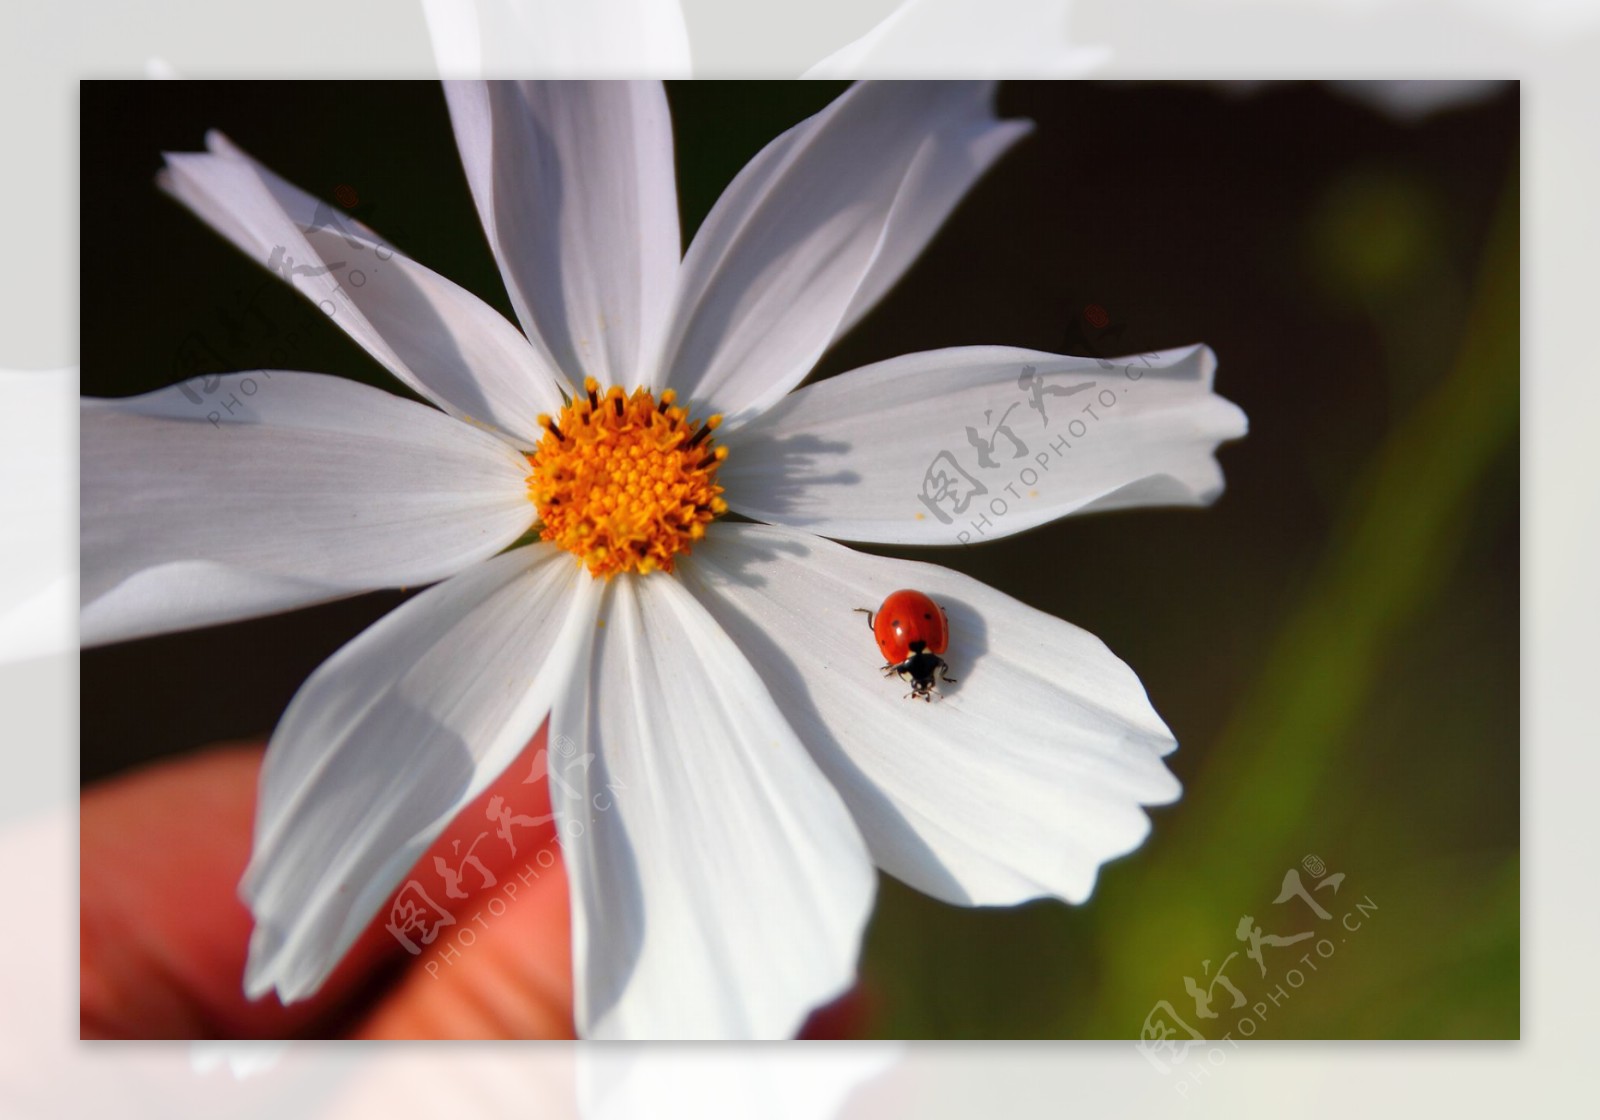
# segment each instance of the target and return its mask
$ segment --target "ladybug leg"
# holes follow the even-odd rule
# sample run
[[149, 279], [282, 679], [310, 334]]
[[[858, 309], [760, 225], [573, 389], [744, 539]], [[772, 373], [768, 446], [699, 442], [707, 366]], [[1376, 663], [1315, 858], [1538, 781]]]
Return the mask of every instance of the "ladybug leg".
[[863, 613], [867, 615], [867, 623], [870, 630], [874, 628], [874, 624], [875, 612], [867, 608], [853, 608], [854, 613]]

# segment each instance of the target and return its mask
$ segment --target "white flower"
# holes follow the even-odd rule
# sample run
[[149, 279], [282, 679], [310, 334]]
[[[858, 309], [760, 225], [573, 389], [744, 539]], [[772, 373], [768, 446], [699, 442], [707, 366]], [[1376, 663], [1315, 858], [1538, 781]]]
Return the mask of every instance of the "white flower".
[[[517, 755], [549, 715], [551, 740], [594, 760], [568, 771], [584, 798], [553, 797], [571, 881], [577, 1026], [586, 1037], [763, 1037], [791, 1035], [809, 1010], [850, 985], [878, 867], [939, 898], [966, 905], [1087, 898], [1101, 862], [1137, 847], [1149, 828], [1142, 808], [1179, 795], [1162, 757], [1176, 746], [1133, 673], [1092, 636], [948, 569], [861, 554], [822, 538], [936, 545], [1007, 534], [1084, 509], [1210, 502], [1223, 485], [1211, 452], [1246, 427], [1240, 410], [1210, 392], [1214, 361], [1203, 346], [1113, 363], [991, 346], [912, 354], [795, 390], [826, 348], [896, 282], [968, 188], [1029, 126], [993, 118], [988, 85], [861, 84], [766, 147], [729, 185], [681, 260], [668, 106], [659, 84], [450, 84], [448, 100], [468, 179], [525, 335], [483, 303], [269, 172], [215, 134], [208, 153], [169, 156], [164, 185], [255, 259], [267, 262], [437, 410], [339, 378], [270, 370], [199, 380], [129, 400], [85, 400], [82, 418], [82, 627], [86, 644], [239, 619], [375, 589], [437, 582], [351, 642], [306, 681], [273, 735], [263, 772], [253, 859], [241, 889], [256, 918], [246, 987], [295, 1000], [314, 991], [434, 839]], [[949, 611], [953, 685], [941, 704], [912, 703], [887, 679], [861, 614], [900, 586], [923, 589]], [[626, 490], [612, 454], [636, 454], [645, 485]], [[711, 521], [723, 504], [764, 524]], [[539, 520], [549, 540], [508, 550]], [[615, 789], [615, 806], [596, 816], [593, 796]], [[694, 423], [712, 410], [726, 419], [712, 433]]]

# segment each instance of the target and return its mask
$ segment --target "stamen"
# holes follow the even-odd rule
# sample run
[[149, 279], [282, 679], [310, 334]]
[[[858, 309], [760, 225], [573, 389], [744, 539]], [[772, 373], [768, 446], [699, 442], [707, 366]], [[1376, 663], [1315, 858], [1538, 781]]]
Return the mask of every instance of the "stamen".
[[710, 416], [691, 439], [687, 446], [692, 447], [696, 446], [709, 436], [711, 432], [721, 424], [722, 418], [720, 414]]
[[701, 422], [690, 419], [685, 409], [674, 407], [676, 394], [665, 389], [658, 400], [642, 388], [630, 394], [615, 386], [605, 392], [613, 407], [601, 409], [599, 383], [587, 378], [584, 395], [562, 410], [559, 423], [544, 415], [538, 420], [548, 433], [530, 455], [529, 494], [540, 512], [540, 537], [569, 550], [595, 575], [606, 579], [618, 572], [672, 571], [675, 557], [704, 537], [708, 523], [728, 509], [714, 477], [728, 450], [709, 443], [722, 418], [715, 415]]

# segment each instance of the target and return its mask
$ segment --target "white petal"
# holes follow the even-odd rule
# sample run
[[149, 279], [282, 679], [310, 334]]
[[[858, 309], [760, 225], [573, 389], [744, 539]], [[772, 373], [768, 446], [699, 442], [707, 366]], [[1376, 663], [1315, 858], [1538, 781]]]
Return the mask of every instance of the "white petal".
[[578, 795], [554, 798], [571, 883], [577, 1020], [580, 1036], [595, 1038], [775, 1038], [792, 1036], [810, 1009], [837, 995], [852, 982], [859, 943], [875, 887], [870, 861], [850, 814], [809, 757], [740, 651], [674, 578], [621, 577], [610, 581], [588, 673], [578, 672], [552, 712], [551, 741], [583, 745], [567, 771]]
[[663, 360], [664, 383], [689, 400], [724, 413], [731, 430], [772, 404], [803, 379], [829, 344], [898, 277], [982, 168], [1022, 132], [1018, 126], [993, 120], [991, 83], [863, 83], [768, 145], [732, 182], [699, 229], [683, 263], [677, 305]]
[[274, 988], [286, 1002], [312, 994], [420, 856], [452, 819], [502, 773], [537, 730], [593, 627], [595, 600], [592, 583], [563, 551], [540, 543], [502, 555], [407, 602], [336, 653], [299, 689], [272, 738], [263, 768], [252, 861], [240, 888], [256, 919], [245, 985], [252, 999]]
[[[1049, 894], [1079, 903], [1089, 896], [1100, 863], [1138, 847], [1149, 828], [1140, 806], [1173, 801], [1180, 788], [1160, 758], [1176, 746], [1132, 671], [1093, 636], [960, 574], [932, 565], [871, 556], [796, 531], [767, 526], [721, 525], [683, 566], [685, 581], [748, 656], [786, 716], [850, 807], [880, 867], [926, 893], [957, 904], [1009, 904]], [[906, 685], [880, 675], [881, 658], [859, 606], [873, 610], [897, 588], [921, 589], [946, 609], [950, 623], [949, 684], [942, 701], [927, 704], [905, 699]]]
[[878, 25], [804, 72], [805, 78], [922, 78], [932, 75], [949, 76], [1005, 74], [1017, 77], [1077, 78], [1100, 68], [1111, 56], [1108, 47], [1072, 47], [1065, 35], [1071, 0], [906, 0]]
[[670, 304], [680, 251], [670, 114], [660, 82], [449, 82], [445, 86], [458, 144], [478, 209], [524, 329], [577, 386], [589, 375], [606, 385], [635, 386], [644, 382], [646, 356], [654, 354]]
[[267, 614], [372, 589], [430, 583], [493, 555], [525, 533], [536, 515], [526, 491], [527, 460], [502, 440], [423, 405], [344, 379], [281, 370], [203, 378], [130, 399], [83, 401], [81, 411], [81, 554], [82, 644], [89, 645]]
[[160, 185], [256, 261], [286, 280], [411, 388], [456, 416], [498, 429], [521, 446], [532, 447], [541, 434], [535, 417], [561, 408], [559, 374], [537, 355], [513, 325], [478, 297], [396, 251], [371, 230], [267, 170], [214, 131], [207, 136], [210, 152], [168, 154]]
[[554, 78], [686, 78], [690, 76], [690, 46], [684, 13], [676, 0], [422, 0], [441, 76], [448, 78], [507, 77], [534, 73]]
[[1005, 152], [1034, 129], [1031, 120], [998, 121], [985, 116], [943, 129], [931, 137], [924, 152], [913, 163], [890, 212], [879, 251], [836, 333], [836, 337], [851, 328], [894, 286], [926, 248], [944, 222], [976, 182]]
[[1245, 435], [1246, 418], [1236, 406], [1211, 392], [1216, 358], [1204, 345], [1105, 361], [1002, 347], [972, 347], [926, 352], [891, 359], [802, 388], [726, 441], [731, 453], [719, 476], [731, 508], [756, 520], [789, 525], [839, 539], [909, 544], [969, 543], [1013, 534], [1068, 514], [1143, 505], [1205, 505], [1219, 497], [1224, 483], [1213, 453], [1220, 442]]

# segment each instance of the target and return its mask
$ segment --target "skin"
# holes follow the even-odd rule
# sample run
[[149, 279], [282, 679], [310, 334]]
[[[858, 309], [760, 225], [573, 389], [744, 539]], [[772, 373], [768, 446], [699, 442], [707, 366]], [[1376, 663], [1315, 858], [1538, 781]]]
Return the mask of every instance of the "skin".
[[[284, 1007], [274, 994], [251, 1003], [241, 989], [252, 919], [235, 891], [248, 859], [262, 744], [233, 744], [158, 763], [86, 789], [80, 803], [80, 1029], [83, 1038], [173, 1038], [558, 1039], [574, 1037], [568, 890], [551, 824], [521, 830], [514, 858], [500, 841], [480, 843], [475, 851], [502, 885], [518, 878], [532, 854], [547, 848], [555, 858], [534, 880], [522, 879], [502, 914], [471, 926], [477, 938], [447, 962], [445, 936], [412, 958], [385, 929], [386, 907], [313, 998]], [[542, 728], [520, 759], [443, 833], [412, 874], [426, 884], [434, 884], [433, 855], [451, 858], [451, 840], [475, 836], [489, 801], [498, 794], [533, 818], [548, 814], [548, 782], [525, 783], [546, 734]], [[861, 1026], [863, 1003], [854, 993], [812, 1017], [806, 1037], [851, 1037]], [[499, 890], [489, 888], [448, 906], [464, 924]]]

